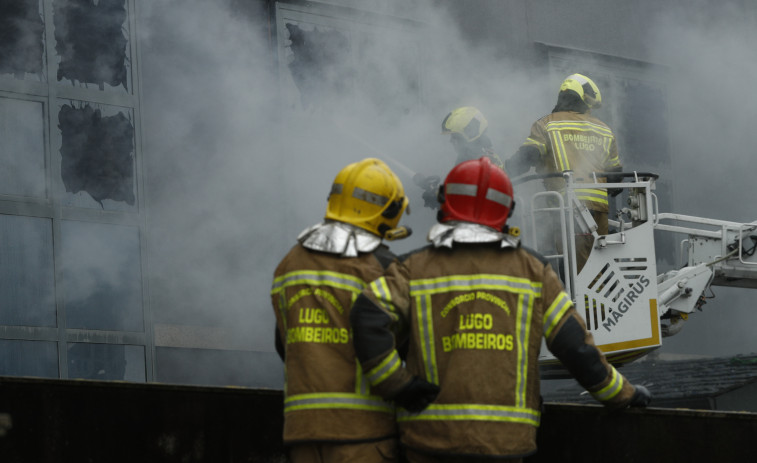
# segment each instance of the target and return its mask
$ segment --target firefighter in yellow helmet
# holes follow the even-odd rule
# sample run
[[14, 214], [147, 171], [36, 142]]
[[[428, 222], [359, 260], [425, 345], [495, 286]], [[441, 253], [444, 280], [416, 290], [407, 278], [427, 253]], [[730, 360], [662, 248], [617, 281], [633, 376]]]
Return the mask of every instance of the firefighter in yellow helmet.
[[285, 364], [284, 439], [292, 463], [335, 461], [386, 462], [397, 461], [397, 436], [394, 405], [373, 393], [364, 372], [355, 357], [349, 323], [352, 302], [367, 284], [379, 276], [396, 257], [382, 241], [407, 236], [409, 231], [397, 225], [409, 204], [401, 182], [385, 163], [377, 159], [370, 158], [345, 166], [337, 175], [331, 187], [324, 221], [308, 228], [299, 235], [298, 241], [276, 268], [271, 293], [273, 307], [277, 321], [276, 349]]
[[[505, 172], [485, 157], [460, 163], [451, 170], [439, 192], [441, 205], [438, 221], [428, 232], [430, 245], [412, 252], [391, 264], [383, 276], [370, 283], [356, 300], [351, 313], [355, 350], [375, 392], [396, 402], [401, 441], [409, 463], [518, 461], [536, 450], [536, 432], [540, 422], [539, 353], [542, 341], [594, 398], [610, 409], [647, 405], [651, 396], [646, 388], [630, 384], [605, 358], [596, 345], [551, 265], [533, 251], [521, 247], [515, 233], [506, 223], [515, 205], [512, 185]], [[398, 347], [408, 338], [406, 358]]]
[[458, 156], [455, 165], [467, 160], [477, 159], [484, 156], [488, 157], [496, 166], [503, 168], [503, 163], [493, 150], [491, 141], [487, 134], [488, 122], [481, 112], [477, 108], [469, 106], [458, 108], [450, 112], [442, 121], [442, 134], [450, 135], [450, 141]]
[[[592, 172], [620, 172], [622, 168], [619, 158], [616, 139], [609, 126], [591, 114], [591, 110], [602, 106], [602, 96], [598, 87], [590, 78], [581, 74], [571, 74], [561, 84], [556, 105], [551, 113], [534, 122], [529, 136], [514, 155], [506, 161], [505, 169], [511, 176], [519, 176], [535, 166], [537, 173], [547, 173], [573, 171], [576, 183], [587, 182], [594, 183]], [[587, 188], [578, 190], [578, 198], [590, 211], [597, 225], [597, 232], [601, 235], [608, 235], [608, 190]], [[591, 234], [576, 236], [577, 270], [581, 271], [592, 249], [593, 239]], [[544, 183], [551, 190], [560, 190], [564, 183], [563, 179], [550, 179]], [[598, 177], [598, 182], [619, 182], [623, 177]]]
[[[450, 141], [457, 155], [455, 165], [468, 160], [477, 159], [485, 155], [495, 165], [504, 169], [504, 163], [493, 150], [492, 143], [487, 134], [488, 122], [480, 110], [471, 106], [463, 106], [455, 109], [446, 115], [442, 121], [441, 128], [441, 133], [449, 136]], [[436, 195], [440, 179], [438, 176], [425, 176], [421, 174], [416, 174], [413, 179], [414, 183], [424, 190], [423, 197], [425, 207], [438, 208], [439, 204], [436, 200]]]

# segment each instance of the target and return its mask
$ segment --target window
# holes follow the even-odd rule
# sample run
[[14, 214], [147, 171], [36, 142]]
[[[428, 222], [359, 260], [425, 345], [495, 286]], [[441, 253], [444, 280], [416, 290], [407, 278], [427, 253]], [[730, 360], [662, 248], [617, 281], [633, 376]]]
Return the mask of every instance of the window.
[[135, 0], [17, 0], [0, 3], [0, 375], [149, 381], [153, 379], [153, 340], [147, 299], [144, 295], [144, 244], [145, 214], [141, 203], [141, 179], [139, 79], [134, 78], [136, 49], [132, 25]]
[[89, 343], [69, 343], [67, 348], [68, 366], [68, 378], [100, 380], [122, 380], [138, 382], [145, 382], [145, 351], [143, 346]]
[[31, 101], [0, 97], [0, 163], [3, 167], [0, 171], [0, 195], [10, 195], [41, 198], [46, 197], [45, 146], [45, 130], [43, 104], [38, 101]]
[[142, 312], [142, 299], [139, 233], [137, 228], [106, 224], [72, 221], [63, 221], [61, 225], [62, 269], [67, 328], [119, 331], [142, 331], [144, 327]]
[[0, 339], [0, 375], [7, 376], [33, 376], [53, 378], [58, 377], [58, 361], [57, 344], [53, 342], [14, 340]]
[[135, 192], [136, 186], [134, 148], [134, 128], [131, 112], [127, 109], [78, 101], [65, 103], [58, 108], [58, 125], [61, 143], [59, 151], [61, 171], [61, 180], [66, 194], [65, 201], [68, 206], [95, 208], [110, 210], [132, 210], [137, 202]]
[[0, 74], [6, 73], [22, 77], [26, 74], [39, 74], [43, 73], [44, 47], [44, 24], [42, 20], [41, 4], [40, 0], [18, 0], [10, 2], [3, 2], [0, 6], [0, 31], [2, 31], [2, 39], [0, 43]]
[[282, 78], [283, 93], [289, 107], [313, 111], [333, 109], [336, 104], [363, 104], [374, 109], [379, 114], [406, 114], [418, 108], [421, 102], [421, 55], [419, 42], [412, 29], [418, 25], [407, 20], [379, 15], [363, 14], [357, 19], [350, 10], [322, 5], [301, 6], [278, 3], [276, 9], [280, 74]]
[[6, 215], [0, 215], [0, 325], [56, 327], [55, 285], [54, 280], [52, 219]]
[[124, 0], [59, 0], [54, 2], [54, 11], [55, 49], [58, 60], [57, 80], [81, 84], [87, 87], [91, 84], [100, 90], [120, 88], [125, 91], [130, 89], [129, 54], [128, 3]]

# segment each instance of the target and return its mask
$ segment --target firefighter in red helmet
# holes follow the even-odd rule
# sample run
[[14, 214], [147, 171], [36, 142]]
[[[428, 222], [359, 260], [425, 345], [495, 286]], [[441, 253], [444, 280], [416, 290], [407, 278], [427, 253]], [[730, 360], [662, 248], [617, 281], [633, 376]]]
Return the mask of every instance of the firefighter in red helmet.
[[[540, 403], [538, 357], [543, 337], [549, 349], [597, 400], [612, 409], [646, 405], [651, 397], [645, 387], [632, 385], [610, 365], [597, 347], [551, 266], [538, 254], [520, 246], [515, 232], [508, 230], [507, 219], [514, 207], [512, 184], [505, 172], [484, 158], [462, 162], [451, 170], [439, 192], [440, 209], [437, 222], [427, 235], [431, 245], [411, 252], [389, 266], [384, 275], [371, 283], [356, 300], [350, 315], [357, 357], [375, 392], [397, 403], [401, 441], [409, 462], [491, 461], [492, 457], [519, 459], [536, 451], [536, 431], [540, 421]], [[397, 347], [408, 339], [407, 353], [404, 359]]]

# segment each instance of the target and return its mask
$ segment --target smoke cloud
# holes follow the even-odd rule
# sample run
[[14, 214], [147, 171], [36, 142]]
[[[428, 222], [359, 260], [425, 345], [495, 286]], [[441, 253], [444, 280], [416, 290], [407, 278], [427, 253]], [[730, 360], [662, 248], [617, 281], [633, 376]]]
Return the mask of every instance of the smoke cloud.
[[[454, 107], [465, 104], [478, 105], [494, 127], [510, 127], [515, 114], [505, 106], [526, 106], [528, 91], [514, 95], [500, 84], [509, 79], [516, 86], [526, 86], [527, 74], [503, 75], [501, 65], [487, 56], [488, 50], [469, 49], [440, 14], [438, 20], [372, 22], [356, 33], [336, 24], [314, 25], [306, 20], [286, 23], [290, 46], [277, 58], [267, 36], [269, 23], [254, 24], [232, 10], [198, 1], [166, 2], [141, 6], [144, 141], [146, 188], [150, 206], [152, 297], [158, 323], [226, 325], [240, 330], [262, 350], [272, 350], [274, 320], [268, 295], [274, 267], [294, 243], [299, 231], [323, 219], [330, 184], [341, 167], [368, 156], [383, 158], [398, 173], [411, 199], [411, 214], [405, 219], [415, 230], [413, 237], [392, 246], [399, 253], [425, 244], [424, 235], [436, 213], [422, 207], [421, 192], [411, 181], [414, 172], [444, 176], [457, 156], [440, 132], [441, 119]], [[303, 33], [315, 41], [325, 67], [309, 67], [300, 37]], [[502, 130], [492, 130], [495, 148], [505, 145]], [[476, 73], [463, 61], [478, 62]]]
[[[396, 18], [384, 3], [376, 3], [377, 14], [350, 26], [340, 19], [319, 22], [295, 12], [288, 15], [284, 30], [264, 11], [240, 11], [240, 2], [221, 3], [196, 0], [140, 2], [139, 34], [142, 60], [142, 114], [145, 187], [149, 202], [151, 300], [157, 323], [229, 327], [257, 350], [272, 352], [274, 319], [268, 297], [273, 271], [303, 228], [322, 220], [331, 181], [342, 166], [368, 156], [383, 158], [399, 175], [411, 200], [411, 214], [402, 221], [416, 230], [411, 238], [391, 245], [399, 253], [424, 245], [427, 228], [434, 222], [434, 212], [422, 207], [421, 191], [411, 181], [413, 173], [445, 176], [456, 156], [440, 132], [440, 122], [449, 110], [462, 105], [475, 105], [487, 116], [495, 151], [505, 160], [522, 144], [532, 122], [552, 109], [556, 95], [555, 77], [502, 50], [501, 44], [473, 42], [457, 30], [464, 17], [453, 18], [434, 1], [414, 3], [417, 20]], [[652, 62], [664, 64], [670, 70], [667, 92], [674, 170], [675, 212], [738, 221], [753, 221], [757, 212], [747, 199], [752, 180], [748, 162], [753, 154], [747, 125], [757, 99], [753, 86], [757, 72], [750, 45], [755, 43], [754, 21], [748, 22], [735, 10], [720, 6], [688, 15], [676, 10], [658, 15], [644, 41]], [[681, 334], [665, 340], [664, 351], [724, 355], [757, 351], [757, 339], [746, 331], [757, 315], [748, 303], [749, 290], [715, 289], [718, 298], [693, 317]], [[319, 52], [322, 67], [311, 67], [306, 60]], [[276, 33], [290, 42], [278, 54]], [[501, 3], [492, 1], [492, 15], [502, 17]], [[304, 49], [315, 40], [319, 50]]]
[[[737, 1], [714, 5], [700, 1], [659, 15], [655, 21], [649, 45], [652, 61], [665, 64], [669, 69], [668, 94], [670, 109], [669, 117], [675, 179], [675, 212], [697, 216], [739, 222], [751, 222], [757, 219], [757, 207], [750, 200], [754, 190], [755, 180], [750, 165], [754, 162], [755, 146], [751, 139], [750, 121], [757, 105], [757, 92], [754, 87], [757, 77], [757, 66], [751, 46], [757, 41], [756, 12]], [[753, 289], [725, 288], [715, 287], [702, 312], [692, 315], [681, 333], [664, 341], [663, 351], [707, 355], [731, 355], [757, 352], [757, 340], [751, 328], [757, 318]]]

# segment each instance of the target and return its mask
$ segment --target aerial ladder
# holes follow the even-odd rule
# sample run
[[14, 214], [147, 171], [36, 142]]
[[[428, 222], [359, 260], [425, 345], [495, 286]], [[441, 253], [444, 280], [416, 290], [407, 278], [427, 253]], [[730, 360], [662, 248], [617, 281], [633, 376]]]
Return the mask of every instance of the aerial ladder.
[[[650, 173], [594, 173], [593, 178], [576, 180], [572, 171], [562, 173], [525, 175], [514, 179], [518, 212], [513, 223], [521, 225], [523, 243], [537, 250], [552, 263], [597, 344], [612, 364], [620, 366], [644, 356], [662, 345], [662, 339], [677, 334], [690, 314], [702, 308], [711, 286], [757, 288], [757, 222], [741, 223], [660, 212], [654, 190], [658, 175]], [[577, 187], [592, 188], [620, 189], [625, 202], [609, 220], [609, 235], [598, 235], [595, 221], [587, 208], [576, 198]], [[659, 273], [655, 250], [655, 231], [676, 234], [683, 237], [679, 244], [681, 263], [677, 269]], [[577, 273], [575, 234], [593, 234], [594, 246], [582, 270]], [[564, 377], [565, 371], [547, 349], [543, 348], [539, 358], [543, 378]], [[563, 177], [565, 188], [560, 191], [543, 191], [542, 182], [551, 177]], [[609, 175], [618, 183], [598, 182]]]

